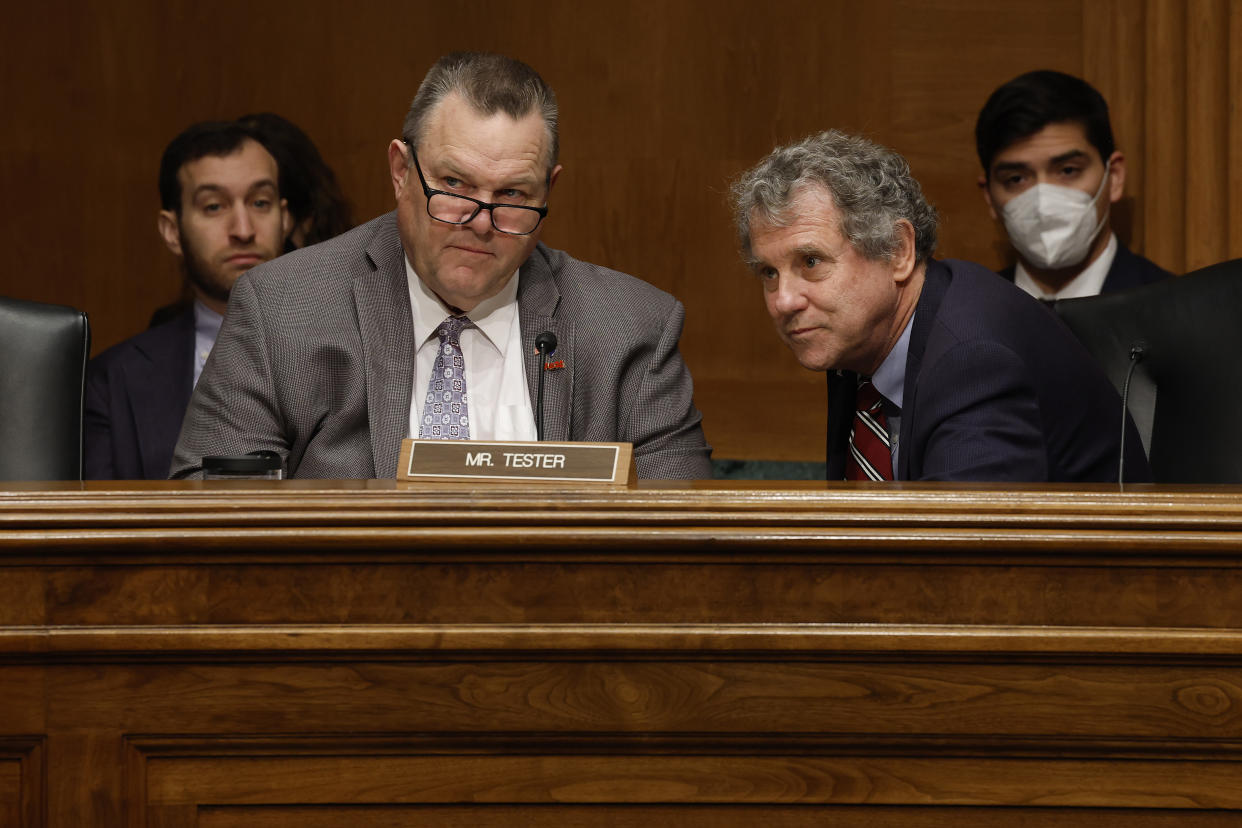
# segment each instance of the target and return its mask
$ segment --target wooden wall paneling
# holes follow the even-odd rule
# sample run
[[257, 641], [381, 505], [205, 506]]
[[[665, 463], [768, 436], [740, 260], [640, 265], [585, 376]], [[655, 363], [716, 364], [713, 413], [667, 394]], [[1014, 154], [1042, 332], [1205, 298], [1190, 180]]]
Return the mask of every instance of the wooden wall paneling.
[[[119, 793], [111, 769], [93, 782], [82, 769], [120, 764], [122, 745], [106, 743], [105, 733], [241, 741], [230, 751], [244, 755], [480, 753], [694, 753], [696, 749], [733, 753], [751, 743], [762, 751], [922, 755], [978, 755], [986, 746], [995, 758], [1029, 753], [1047, 758], [1105, 758], [1113, 752], [1155, 761], [1208, 758], [1234, 762], [1242, 731], [1237, 634], [1175, 634], [1149, 627], [1121, 635], [1104, 628], [1066, 630], [1067, 641], [1050, 641], [1059, 631], [1024, 625], [1001, 631], [951, 625], [900, 625], [855, 635], [848, 624], [766, 630], [761, 623], [725, 627], [633, 624], [625, 630], [526, 629], [516, 624], [488, 631], [427, 627], [385, 637], [389, 651], [355, 643], [353, 631], [289, 629], [286, 638], [312, 634], [322, 645], [318, 651], [263, 649], [238, 632], [227, 643], [239, 649], [212, 646], [211, 630], [195, 637], [208, 647], [123, 654], [62, 650], [45, 694], [55, 776]], [[173, 746], [182, 756], [216, 752], [214, 744]], [[314, 736], [319, 742], [302, 748], [286, 742]], [[765, 733], [781, 737], [760, 746], [754, 738]]]
[[[716, 459], [759, 459], [775, 461], [822, 462], [826, 460], [826, 434], [827, 420], [826, 387], [823, 375], [805, 371], [802, 377], [790, 380], [695, 377], [695, 403], [703, 414], [703, 427]], [[778, 364], [793, 359], [787, 349], [778, 341], [774, 332], [770, 331], [771, 363]], [[772, 327], [766, 315], [756, 323]]]
[[1242, 107], [1239, 103], [1239, 98], [1242, 94], [1242, 45], [1242, 12], [1235, 2], [1229, 5], [1228, 29], [1227, 104], [1228, 114], [1227, 165], [1228, 211], [1227, 216], [1228, 258], [1242, 257]]
[[1186, 5], [1180, 0], [1147, 0], [1147, 53], [1145, 83], [1147, 93], [1145, 119], [1147, 142], [1144, 164], [1147, 176], [1141, 206], [1148, 235], [1146, 251], [1153, 260], [1175, 273], [1184, 272], [1186, 264], [1186, 228], [1187, 122], [1186, 68], [1187, 64]]
[[54, 681], [49, 687], [49, 718], [46, 746], [49, 826], [124, 825], [127, 805], [123, 747], [120, 733], [111, 729], [94, 729], [79, 724], [74, 713], [78, 700], [68, 706], [55, 704], [56, 692]]
[[39, 828], [46, 824], [47, 804], [45, 794], [47, 770], [44, 763], [45, 751], [43, 739], [39, 737], [0, 737], [0, 826], [19, 828]]
[[1145, 122], [1146, 18], [1144, 3], [1131, 0], [1099, 0], [1083, 3], [1083, 77], [1099, 90], [1109, 104], [1110, 118], [1117, 147], [1127, 158], [1126, 194], [1121, 202], [1113, 206], [1112, 223], [1123, 242], [1139, 253], [1144, 253], [1146, 238], [1142, 205], [1145, 199], [1147, 126]]
[[9, 625], [22, 625], [42, 623], [46, 619], [44, 584], [43, 574], [34, 567], [28, 566], [10, 566], [0, 565], [0, 624]]
[[[319, 759], [292, 756], [201, 759], [186, 757], [148, 763], [151, 809], [196, 805], [346, 805], [408, 803], [572, 804], [667, 801], [690, 805], [728, 804], [745, 807], [749, 820], [761, 819], [761, 806], [838, 804], [974, 806], [1069, 805], [1080, 807], [1161, 807], [1181, 801], [1202, 808], [1240, 809], [1242, 769], [1236, 762], [1173, 763], [1133, 761], [1126, 763], [1016, 759], [870, 757], [866, 759], [805, 756], [722, 757], [549, 755], [532, 757], [442, 756], [327, 757]], [[732, 825], [740, 814], [721, 814]], [[1140, 791], [1160, 791], [1147, 798]]]
[[[1128, 666], [1100, 634], [1086, 663], [1068, 659], [1027, 665], [987, 643], [946, 663], [910, 663], [937, 653], [914, 637], [894, 642], [895, 664], [859, 648], [857, 662], [833, 646], [749, 658], [730, 646], [707, 645], [727, 660], [681, 662], [669, 646], [680, 634], [674, 627], [660, 634], [657, 660], [612, 661], [583, 639], [559, 650], [514, 630], [498, 634], [521, 650], [541, 654], [540, 663], [515, 661], [495, 650], [483, 662], [456, 660], [452, 635], [435, 645], [451, 663], [390, 650], [387, 662], [297, 663], [296, 655], [272, 652], [259, 662], [212, 666], [190, 647], [173, 660], [151, 655], [139, 663], [59, 668], [49, 703], [57, 730], [69, 723], [99, 735], [59, 743], [53, 775], [75, 769], [91, 796], [54, 797], [57, 824], [101, 824], [112, 812], [101, 802], [123, 781], [101, 761], [124, 747], [129, 825], [191, 825], [200, 809], [264, 805], [274, 812], [316, 805], [343, 819], [352, 805], [449, 803], [613, 805], [648, 802], [748, 806], [723, 816], [747, 825], [770, 806], [846, 804], [930, 806], [1240, 808], [1237, 703], [1242, 691], [1236, 669], [1192, 664], [1174, 650], [1169, 666]], [[1009, 639], [1050, 639], [1056, 632], [1010, 630]], [[701, 645], [694, 636], [675, 649], [690, 653]], [[953, 648], [961, 633], [946, 632], [942, 643]], [[1239, 652], [1235, 634], [1226, 648], [1231, 659]], [[635, 653], [657, 651], [635, 639]]]
[[799, 824], [841, 816], [841, 824], [984, 825], [1220, 825], [1242, 808], [1242, 487], [989, 487], [705, 484], [592, 490], [400, 487], [391, 481], [281, 482], [275, 485], [155, 483], [19, 486], [0, 495], [0, 576], [32, 567], [48, 606], [41, 622], [0, 625], [0, 815], [16, 796], [44, 804], [50, 825], [219, 826], [437, 824], [530, 819], [536, 824], [632, 824], [637, 817], [695, 824]]
[[7, 826], [19, 826], [21, 822], [21, 782], [22, 774], [20, 762], [8, 758], [0, 754], [0, 825]]
[[1028, 70], [1048, 68], [1081, 74], [1084, 30], [1082, 0], [1059, 0], [1037, 4], [1015, 3], [1004, 8], [981, 0], [906, 0], [896, 4], [887, 31], [891, 41], [885, 58], [892, 63], [887, 123], [870, 136], [906, 155], [929, 200], [941, 215], [937, 256], [969, 259], [996, 269], [1012, 262], [1013, 254], [1001, 224], [992, 221], [976, 183], [981, 171], [975, 147], [974, 128], [979, 111], [994, 88]]
[[[7, 667], [6, 675], [10, 681], [0, 687], [0, 744], [6, 757], [25, 756], [30, 749], [28, 743], [33, 734], [43, 734], [46, 729], [46, 721], [41, 700], [46, 694], [45, 672], [41, 666], [25, 665], [21, 667]], [[41, 629], [37, 624], [23, 628], [29, 630]], [[5, 630], [12, 629], [6, 626], [0, 628]]]
[[[337, 172], [361, 222], [387, 210], [393, 202], [383, 163], [383, 145], [394, 133], [418, 79], [438, 53], [455, 48], [499, 49], [527, 59], [549, 78], [562, 98], [566, 174], [553, 199], [546, 239], [578, 256], [632, 272], [677, 295], [688, 308], [684, 351], [701, 389], [708, 436], [721, 456], [820, 460], [823, 450], [822, 380], [799, 367], [773, 333], [757, 290], [738, 257], [724, 198], [728, 180], [776, 145], [831, 126], [864, 133], [906, 153], [944, 219], [941, 252], [998, 266], [1008, 251], [979, 198], [971, 136], [974, 117], [990, 89], [1018, 72], [1044, 65], [1076, 72], [1082, 68], [1082, 0], [1032, 5], [1021, 0], [886, 0], [869, 4], [781, 0], [760, 10], [742, 0], [583, 6], [563, 0], [542, 4], [538, 12], [497, 2], [420, 8], [418, 21], [393, 21], [389, 10], [367, 3], [348, 11], [325, 2], [252, 4], [229, 0], [207, 6], [182, 0], [136, 0], [119, 6], [84, 5], [62, 22], [28, 8], [12, 15], [0, 82], [13, 113], [0, 140], [0, 191], [24, 194], [7, 205], [0, 239], [13, 256], [0, 277], [0, 293], [79, 306], [91, 314], [96, 352], [144, 328], [152, 309], [178, 295], [179, 269], [154, 232], [156, 163], [166, 141], [192, 121], [266, 109], [280, 112], [306, 128]], [[800, 415], [779, 429], [756, 430], [767, 399], [790, 400]], [[747, 392], [751, 382], [772, 382], [770, 394]], [[47, 55], [67, 55], [50, 66]]]
[[[766, 314], [758, 285], [742, 264], [728, 207], [730, 181], [775, 144], [841, 121], [856, 97], [827, 94], [836, 79], [844, 76], [859, 48], [852, 42], [854, 4], [784, 2], [778, 15], [756, 15], [748, 4], [692, 2], [660, 7], [658, 26], [632, 15], [612, 26], [621, 57], [587, 62], [591, 85], [566, 75], [562, 98], [566, 146], [574, 148], [547, 238], [582, 257], [630, 272], [675, 293], [688, 311], [681, 347], [695, 378], [696, 402], [705, 415], [704, 429], [718, 457], [812, 460], [823, 458], [823, 378], [802, 369], [779, 341]], [[792, 412], [779, 429], [771, 428], [773, 400]], [[823, 20], [824, 25], [792, 29], [783, 23], [789, 19]], [[765, 45], [783, 37], [793, 39], [774, 50]]]
[[[300, 623], [443, 623], [450, 619], [471, 623], [619, 623], [628, 619], [657, 623], [722, 623], [736, 618], [773, 623], [910, 623], [930, 612], [948, 624], [1036, 623], [1089, 626], [1103, 624], [1222, 627], [1242, 626], [1242, 607], [1234, 599], [1242, 590], [1242, 573], [1235, 565], [1171, 564], [1148, 566], [1105, 558], [1068, 569], [1054, 562], [1010, 557], [988, 562], [999, 553], [985, 547], [969, 560], [931, 564], [916, 560], [867, 560], [876, 545], [827, 535], [801, 540], [798, 563], [765, 555], [752, 562], [629, 560], [623, 568], [609, 558], [625, 552], [625, 544], [596, 539], [595, 559], [569, 554], [557, 562], [485, 562], [468, 558], [496, 554], [481, 547], [446, 547], [442, 554], [424, 561], [303, 563], [293, 572], [288, 564], [248, 565], [219, 561], [210, 577], [190, 579], [170, 568], [143, 578], [126, 573], [137, 566], [91, 567], [58, 579], [60, 586], [74, 584], [51, 610], [46, 623], [58, 625]], [[761, 544], [745, 547], [714, 535], [735, 554], [758, 554]], [[1177, 595], [1153, 602], [1161, 583], [1178, 583]], [[152, 588], [161, 594], [156, 606], [144, 605]], [[934, 592], [924, 593], [928, 582], [938, 585]]]
[[[1239, 523], [1227, 495], [1197, 488], [1125, 495], [1101, 486], [1089, 492], [999, 487], [946, 489], [932, 485], [856, 489], [843, 484], [788, 484], [763, 490], [703, 485], [692, 489], [640, 488], [632, 491], [399, 488], [393, 480], [333, 484], [290, 482], [276, 490], [236, 484], [153, 482], [113, 491], [100, 483], [42, 493], [35, 488], [0, 496], [0, 548], [8, 562], [35, 556], [50, 568], [28, 584], [29, 592], [46, 596], [46, 608], [6, 625], [154, 625], [272, 623], [616, 623], [627, 621], [719, 623], [742, 615], [754, 622], [910, 623], [928, 616], [960, 624], [1099, 624], [1221, 627], [1242, 626], [1241, 576], [1235, 556]], [[1075, 557], [1068, 564], [1046, 541], [1073, 532]], [[559, 527], [534, 550], [528, 537], [552, 525]], [[7, 732], [39, 732], [28, 722]]]
[[[1242, 87], [1242, 21], [1229, 0], [1062, 0], [1034, 5], [1017, 0], [853, 3], [782, 0], [760, 12], [740, 0], [592, 7], [557, 0], [533, 15], [499, 3], [427, 7], [422, 25], [391, 25], [381, 7], [363, 5], [345, 15], [329, 4], [202, 4], [140, 0], [120, 6], [86, 6], [57, 24], [31, 7], [14, 11], [0, 76], [13, 115], [0, 139], [0, 190], [23, 195], [7, 205], [0, 240], [12, 256], [0, 279], [3, 294], [76, 305], [90, 312], [97, 351], [143, 328], [152, 309], [177, 294], [178, 266], [154, 233], [155, 165], [166, 141], [191, 121], [264, 109], [280, 111], [307, 128], [338, 173], [360, 221], [390, 209], [392, 193], [384, 177], [383, 151], [423, 70], [448, 48], [493, 48], [523, 56], [548, 76], [562, 97], [567, 173], [554, 198], [546, 239], [584, 258], [633, 272], [680, 297], [688, 309], [683, 349], [699, 384], [708, 433], [721, 456], [822, 459], [822, 383], [780, 345], [736, 251], [724, 195], [729, 180], [775, 145], [832, 126], [869, 135], [904, 152], [942, 216], [941, 253], [1000, 267], [1010, 255], [1001, 230], [989, 220], [974, 185], [973, 121], [988, 92], [1007, 78], [1041, 65], [1083, 74], [1110, 99], [1118, 142], [1129, 158], [1129, 198], [1118, 210], [1123, 238], [1164, 266], [1178, 271], [1242, 253], [1242, 116], [1233, 101]], [[789, 400], [799, 416], [779, 430], [756, 428], [769, 399]]]
[[129, 828], [148, 828], [151, 824], [197, 826], [197, 808], [174, 808], [171, 816], [165, 808], [153, 807], [149, 801], [148, 788], [147, 753], [135, 748], [135, 739], [129, 734], [118, 734], [124, 760], [124, 781], [125, 825]]
[[1229, 60], [1230, 0], [1190, 0], [1186, 5], [1187, 60], [1185, 108], [1186, 140], [1185, 269], [1189, 271], [1224, 260], [1228, 254], [1229, 193], [1228, 132], [1230, 121], [1230, 109], [1228, 75]]
[[[210, 663], [212, 653], [178, 653], [185, 664], [125, 664], [112, 660], [107, 669], [73, 666], [58, 672], [48, 694], [51, 797], [61, 804], [103, 789], [114, 799], [122, 790], [120, 734], [194, 734], [224, 738], [316, 736], [336, 753], [375, 754], [366, 738], [350, 749], [359, 734], [437, 734], [450, 741], [437, 751], [512, 754], [515, 740], [540, 753], [736, 753], [750, 746], [773, 751], [955, 755], [976, 750], [994, 758], [1059, 751], [1061, 758], [1090, 758], [1106, 747], [1150, 761], [1184, 761], [1214, 750], [1233, 765], [1242, 732], [1236, 711], [1242, 689], [1237, 671], [1219, 664], [1237, 654], [1006, 653], [986, 639], [971, 651], [936, 653], [921, 642], [879, 653], [771, 647], [739, 657], [723, 651], [708, 632], [692, 631], [690, 640], [706, 640], [717, 660], [707, 661], [677, 642], [673, 624], [649, 640], [678, 647], [673, 656], [644, 650], [647, 639], [633, 637], [625, 661], [584, 648], [538, 653], [517, 628], [496, 635], [531, 661], [516, 661], [503, 652], [460, 654], [435, 649], [372, 661], [367, 653], [328, 652], [339, 661], [300, 661], [278, 654], [251, 657], [230, 668]], [[950, 630], [931, 644], [950, 649], [973, 630]], [[851, 642], [831, 628], [818, 639]], [[757, 625], [731, 638], [760, 637]], [[242, 752], [260, 756], [263, 743]]]
[[[642, 804], [603, 813], [601, 806], [535, 806], [498, 808], [486, 805], [417, 806], [398, 808], [373, 806], [340, 808], [329, 811], [319, 808], [203, 807], [197, 825], [201, 828], [282, 828], [291, 824], [300, 828], [336, 828], [344, 823], [356, 828], [408, 828], [427, 824], [439, 828], [500, 828], [512, 825], [586, 828], [606, 824], [614, 828], [647, 828], [652, 825], [675, 825], [687, 828], [714, 828], [735, 819], [741, 824], [762, 824], [771, 828], [812, 828], [829, 823], [836, 828], [957, 828], [961, 826], [996, 826], [998, 822], [996, 811], [979, 807], [849, 806], [810, 808], [803, 806], [774, 806], [750, 809], [742, 815], [737, 807], [689, 806]], [[1224, 828], [1235, 825], [1236, 813], [1221, 811], [1110, 809], [1091, 810], [1053, 807], [1007, 808], [1001, 821], [1008, 828]]]
[[[4, 664], [0, 669], [0, 826], [20, 826], [24, 828], [37, 828], [45, 824], [47, 805], [46, 795], [48, 774], [46, 743], [46, 672], [42, 666]], [[41, 621], [26, 621], [28, 630], [38, 629]], [[6, 570], [0, 567], [0, 583], [5, 579]]]

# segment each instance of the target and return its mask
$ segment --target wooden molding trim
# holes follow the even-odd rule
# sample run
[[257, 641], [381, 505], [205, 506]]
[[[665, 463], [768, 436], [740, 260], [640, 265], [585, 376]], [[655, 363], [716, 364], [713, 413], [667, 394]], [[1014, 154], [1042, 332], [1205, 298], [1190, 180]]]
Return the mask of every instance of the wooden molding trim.
[[41, 735], [16, 736], [0, 736], [0, 817], [16, 814], [20, 825], [34, 828], [44, 824], [47, 769], [45, 765], [46, 739]]
[[76, 627], [0, 627], [0, 658], [31, 656], [125, 656], [127, 661], [160, 660], [176, 655], [261, 655], [265, 661], [343, 656], [358, 660], [383, 655], [401, 659], [421, 655], [529, 659], [553, 659], [627, 654], [662, 660], [700, 657], [715, 660], [787, 659], [796, 655], [831, 661], [836, 658], [893, 656], [904, 660], [979, 655], [995, 658], [1047, 655], [1061, 662], [1076, 657], [1105, 661], [1141, 656], [1144, 663], [1242, 657], [1242, 629], [1209, 629], [851, 624], [659, 624], [627, 625], [587, 624], [483, 624], [419, 625], [232, 625], [181, 627], [88, 626]]
[[[1174, 553], [1182, 566], [1198, 554], [1218, 565], [1242, 549], [1242, 487], [1057, 487], [783, 484], [741, 487], [708, 483], [603, 491], [445, 487], [396, 491], [393, 481], [283, 481], [274, 485], [213, 487], [200, 483], [127, 484], [108, 489], [74, 484], [12, 488], [0, 493], [0, 563], [162, 560], [192, 552], [198, 557], [280, 561], [294, 554], [340, 559], [365, 546], [370, 558], [423, 560], [470, 551], [491, 554], [516, 552], [534, 557], [592, 559], [621, 550], [656, 560], [676, 549], [696, 560], [760, 546], [786, 556], [872, 554], [885, 546], [909, 558], [933, 551], [938, 555], [1058, 557], [1091, 555], [1147, 561]], [[538, 531], [539, 546], [530, 544], [530, 530]]]

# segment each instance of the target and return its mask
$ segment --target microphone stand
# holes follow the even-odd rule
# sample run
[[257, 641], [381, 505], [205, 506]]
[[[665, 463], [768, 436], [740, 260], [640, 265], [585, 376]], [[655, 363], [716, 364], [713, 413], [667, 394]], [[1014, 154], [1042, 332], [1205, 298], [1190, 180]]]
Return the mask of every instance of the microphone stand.
[[535, 342], [536, 350], [539, 356], [538, 367], [537, 395], [535, 415], [538, 441], [544, 441], [544, 422], [543, 413], [544, 385], [546, 369], [546, 361], [549, 355], [555, 352], [558, 341], [556, 335], [549, 331], [544, 331], [537, 336]]

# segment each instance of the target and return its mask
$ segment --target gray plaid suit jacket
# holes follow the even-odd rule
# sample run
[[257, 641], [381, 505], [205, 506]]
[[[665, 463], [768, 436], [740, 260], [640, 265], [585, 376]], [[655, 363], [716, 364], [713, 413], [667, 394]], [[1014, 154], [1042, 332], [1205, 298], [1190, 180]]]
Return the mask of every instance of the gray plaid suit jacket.
[[[233, 288], [226, 320], [189, 405], [172, 463], [173, 478], [201, 473], [201, 457], [272, 450], [284, 457], [286, 476], [309, 478], [365, 478], [394, 476], [401, 440], [407, 436], [415, 349], [404, 256], [393, 212], [327, 242], [285, 255], [245, 273]], [[519, 271], [519, 315], [532, 407], [539, 367], [533, 339], [543, 330], [555, 332], [564, 368], [545, 372], [545, 440], [632, 441], [640, 478], [710, 478], [709, 452], [692, 399], [692, 380], [677, 348], [685, 310], [673, 297], [631, 276], [582, 262], [540, 243]]]

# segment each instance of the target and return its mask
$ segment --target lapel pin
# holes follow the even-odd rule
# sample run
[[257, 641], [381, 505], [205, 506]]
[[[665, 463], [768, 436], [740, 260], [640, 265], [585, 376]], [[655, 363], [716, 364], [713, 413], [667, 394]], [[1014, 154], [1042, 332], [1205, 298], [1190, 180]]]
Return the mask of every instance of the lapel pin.
[[548, 361], [544, 363], [544, 371], [551, 371], [565, 368], [565, 364], [564, 360], [557, 360], [555, 361]]

